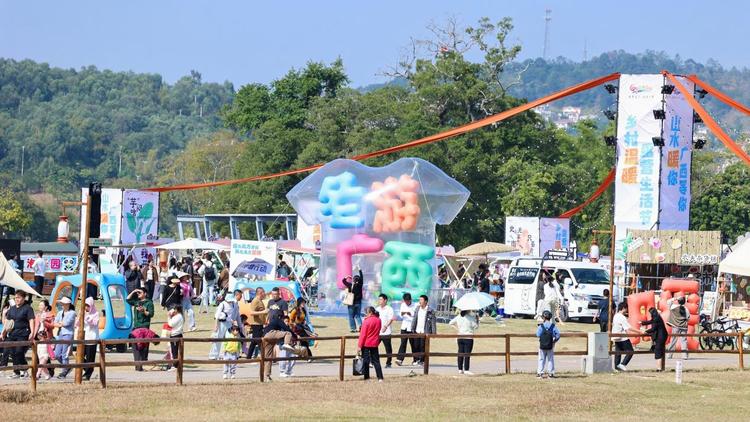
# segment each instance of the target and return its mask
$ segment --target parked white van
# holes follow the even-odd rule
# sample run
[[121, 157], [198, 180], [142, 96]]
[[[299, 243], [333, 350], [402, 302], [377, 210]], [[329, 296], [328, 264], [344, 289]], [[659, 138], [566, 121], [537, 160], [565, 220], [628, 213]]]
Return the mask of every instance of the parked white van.
[[560, 316], [563, 321], [571, 318], [592, 320], [597, 315], [599, 301], [604, 299], [603, 291], [609, 288], [609, 273], [598, 264], [571, 260], [544, 260], [540, 258], [517, 258], [511, 262], [505, 288], [505, 303], [504, 313], [516, 316], [532, 316], [536, 314], [538, 301], [544, 298], [543, 283], [540, 275], [542, 268], [551, 274], [556, 271], [560, 274], [563, 281], [561, 286], [564, 302], [561, 306]]

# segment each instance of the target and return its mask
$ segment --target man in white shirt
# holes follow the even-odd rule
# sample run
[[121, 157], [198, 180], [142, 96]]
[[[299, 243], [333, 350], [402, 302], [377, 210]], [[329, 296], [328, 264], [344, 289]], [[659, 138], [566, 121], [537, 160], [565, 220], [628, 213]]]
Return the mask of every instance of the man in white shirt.
[[394, 320], [395, 321], [393, 308], [387, 304], [388, 300], [387, 296], [384, 294], [380, 294], [378, 300], [378, 307], [376, 307], [376, 311], [378, 312], [381, 323], [380, 341], [384, 346], [387, 356], [385, 368], [390, 368], [392, 360], [392, 345], [391, 338], [392, 330], [391, 326]]
[[32, 268], [34, 272], [35, 290], [40, 294], [42, 294], [44, 283], [45, 275], [47, 270], [47, 266], [45, 261], [43, 257], [43, 251], [38, 249], [37, 254], [37, 259], [35, 259]]
[[[419, 298], [419, 305], [416, 310], [415, 316], [412, 322], [412, 331], [416, 334], [436, 334], [437, 323], [435, 313], [428, 305], [429, 298], [425, 295], [421, 295]], [[415, 338], [413, 353], [423, 354], [425, 349], [425, 337]], [[423, 365], [424, 359], [424, 355], [415, 357], [415, 364]]]
[[[399, 311], [399, 315], [402, 321], [400, 333], [403, 334], [412, 334], [411, 326], [414, 318], [414, 314], [416, 310], [416, 304], [412, 302], [412, 298], [410, 293], [405, 293], [402, 298], [402, 302]], [[407, 340], [410, 345], [412, 354], [414, 351], [414, 338], [401, 338], [400, 344], [396, 361], [397, 366], [402, 365], [406, 351]]]
[[[631, 352], [634, 350], [629, 337], [612, 337], [613, 343], [614, 341], [615, 353], [614, 362], [615, 368], [621, 371], [627, 371], [626, 367], [632, 358], [633, 354], [627, 354], [623, 359], [621, 353], [617, 352]], [[628, 310], [626, 302], [623, 302], [618, 305], [617, 312], [614, 317], [612, 323], [612, 334], [639, 334], [640, 331], [632, 329], [628, 321]]]
[[202, 260], [202, 264], [198, 270], [199, 275], [202, 277], [202, 287], [200, 312], [207, 313], [210, 305], [216, 302], [216, 292], [215, 288], [218, 278], [218, 271], [209, 254], [205, 254]]

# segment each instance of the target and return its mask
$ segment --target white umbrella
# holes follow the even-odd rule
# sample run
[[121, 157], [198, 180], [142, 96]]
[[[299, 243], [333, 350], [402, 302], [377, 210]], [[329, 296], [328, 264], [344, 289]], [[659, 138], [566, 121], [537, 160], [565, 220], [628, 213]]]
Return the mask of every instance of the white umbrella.
[[228, 250], [229, 248], [220, 244], [209, 242], [194, 238], [188, 238], [183, 240], [156, 246], [156, 249], [175, 250]]
[[479, 292], [472, 292], [464, 295], [460, 298], [454, 304], [455, 307], [461, 310], [480, 310], [492, 305], [496, 303], [494, 299], [490, 294]]
[[23, 291], [30, 294], [43, 297], [35, 290], [24, 280], [14, 270], [10, 265], [4, 255], [0, 252], [0, 284], [10, 287], [18, 291]]

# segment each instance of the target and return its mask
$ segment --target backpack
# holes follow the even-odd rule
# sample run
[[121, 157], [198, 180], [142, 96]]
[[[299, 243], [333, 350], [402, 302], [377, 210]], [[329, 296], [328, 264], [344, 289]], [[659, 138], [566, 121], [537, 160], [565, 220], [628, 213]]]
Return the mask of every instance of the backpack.
[[554, 345], [554, 329], [555, 325], [551, 324], [549, 328], [545, 328], [542, 324], [542, 332], [539, 338], [539, 342], [540, 344], [539, 348], [542, 350], [549, 350], [553, 349]]
[[216, 279], [216, 271], [214, 267], [212, 266], [206, 266], [204, 272], [204, 276], [206, 280], [212, 280]]

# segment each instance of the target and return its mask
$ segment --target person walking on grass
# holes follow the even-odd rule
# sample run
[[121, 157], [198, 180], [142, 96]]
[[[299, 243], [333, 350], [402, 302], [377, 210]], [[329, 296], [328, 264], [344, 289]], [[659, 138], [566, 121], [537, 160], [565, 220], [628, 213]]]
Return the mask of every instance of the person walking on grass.
[[[457, 329], [459, 335], [473, 335], [478, 327], [477, 318], [471, 311], [462, 310], [459, 315], [453, 318], [449, 323], [449, 324]], [[458, 351], [459, 355], [457, 361], [459, 374], [472, 375], [474, 374], [469, 371], [470, 363], [470, 356], [468, 355], [463, 356], [460, 354], [470, 354], [472, 351], [474, 342], [473, 338], [462, 338], [457, 338]]]
[[[14, 305], [8, 307], [3, 316], [3, 329], [0, 335], [0, 340], [5, 341], [30, 341], [34, 339], [35, 335], [35, 315], [30, 305], [26, 303], [26, 293], [17, 290], [15, 293]], [[25, 356], [28, 347], [20, 346], [7, 347], [2, 350], [2, 357], [0, 360], [0, 366], [5, 367], [11, 357], [14, 366], [25, 366], [27, 363]], [[28, 371], [13, 370], [13, 374], [7, 377], [13, 379], [28, 377]]]
[[[412, 297], [410, 293], [404, 293], [402, 297], [402, 302], [400, 306], [399, 313], [401, 320], [402, 320], [400, 333], [403, 335], [413, 333], [412, 329], [412, 325], [417, 305], [412, 302]], [[406, 338], [402, 337], [400, 340], [400, 344], [398, 352], [396, 363], [400, 367], [403, 363], [406, 351], [407, 341], [410, 345], [413, 354], [415, 346], [414, 338]]]
[[[184, 331], [184, 324], [185, 320], [183, 314], [183, 310], [181, 305], [176, 305], [169, 310], [168, 315], [169, 337], [172, 339], [178, 339], [183, 337]], [[179, 351], [179, 343], [176, 341], [170, 343], [170, 355], [171, 359], [177, 359]], [[167, 370], [171, 370], [173, 366], [168, 364]]]
[[642, 321], [640, 325], [644, 326], [651, 325], [651, 328], [645, 332], [651, 335], [652, 341], [652, 349], [653, 349], [657, 367], [657, 372], [661, 372], [661, 361], [664, 357], [665, 353], [665, 347], [668, 336], [667, 328], [661, 316], [655, 308], [652, 307], [648, 310], [652, 320]]
[[537, 377], [542, 378], [546, 372], [548, 378], [555, 378], [554, 346], [560, 338], [560, 331], [551, 320], [553, 316], [551, 312], [545, 310], [542, 314], [543, 322], [537, 327], [536, 335], [539, 339], [538, 363], [537, 372]]
[[380, 341], [383, 345], [387, 356], [386, 361], [385, 368], [391, 368], [392, 358], [392, 342], [391, 337], [392, 331], [391, 326], [394, 320], [395, 321], [393, 308], [388, 303], [388, 297], [384, 294], [380, 294], [378, 298], [378, 307], [375, 308], [381, 321]]
[[594, 322], [598, 322], [600, 327], [600, 332], [607, 332], [608, 328], [609, 315], [610, 307], [612, 301], [610, 297], [610, 293], [608, 289], [604, 289], [603, 294], [604, 298], [599, 301], [597, 306], [598, 306], [597, 316], [594, 317]]
[[[146, 291], [138, 287], [128, 295], [126, 302], [133, 307], [133, 330], [130, 335], [134, 338], [148, 338], [149, 332], [154, 333], [150, 330], [151, 320], [154, 314], [154, 306], [152, 300], [146, 297]], [[144, 361], [148, 360], [148, 356], [150, 343], [146, 342], [142, 343], [138, 343], [132, 346], [134, 361]], [[142, 365], [136, 365], [136, 371], [143, 371]]]
[[250, 325], [249, 323], [250, 331], [250, 335], [252, 339], [257, 339], [257, 341], [250, 342], [247, 354], [247, 358], [252, 359], [257, 351], [261, 350], [260, 340], [263, 336], [263, 327], [268, 315], [268, 311], [265, 306], [264, 302], [265, 296], [265, 290], [261, 287], [256, 288], [255, 296], [251, 302], [249, 311]]
[[678, 297], [667, 300], [667, 304], [669, 307], [669, 315], [667, 323], [672, 329], [672, 334], [669, 346], [668, 345], [669, 357], [672, 360], [674, 351], [678, 341], [680, 344], [680, 349], [683, 353], [684, 359], [688, 360], [687, 337], [683, 336], [676, 336], [687, 334], [689, 314], [685, 305], [685, 296]]
[[[633, 355], [627, 352], [632, 352], [634, 349], [629, 337], [613, 337], [612, 340], [614, 342], [615, 352], [614, 363], [616, 370], [625, 371], [628, 364], [632, 360]], [[618, 305], [617, 312], [614, 317], [612, 323], [612, 334], [640, 334], [640, 331], [633, 329], [628, 322], [628, 309], [626, 301]], [[621, 357], [625, 354], [624, 358]]]
[[218, 271], [209, 253], [204, 254], [201, 267], [197, 270], [202, 279], [202, 284], [201, 301], [199, 309], [199, 313], [208, 313], [209, 307], [216, 303], [216, 298], [218, 275]]
[[[224, 341], [224, 348], [223, 359], [225, 362], [223, 372], [223, 379], [235, 379], [237, 366], [236, 362], [239, 357], [241, 349], [242, 349], [241, 342], [237, 341]], [[229, 331], [225, 334], [225, 339], [232, 340], [240, 338], [240, 326], [233, 325]]]
[[366, 310], [365, 319], [362, 324], [359, 337], [357, 353], [362, 355], [363, 361], [363, 370], [364, 380], [368, 380], [370, 377], [369, 369], [371, 362], [374, 367], [379, 382], [383, 381], [383, 374], [379, 359], [378, 346], [380, 342], [380, 334], [382, 329], [380, 316], [373, 306], [369, 306]]
[[[72, 340], [73, 336], [76, 319], [76, 313], [73, 307], [71, 299], [67, 297], [63, 297], [60, 301], [62, 309], [57, 315], [53, 326], [58, 329], [57, 340]], [[71, 344], [56, 344], [54, 354], [61, 365], [69, 365], [69, 355]], [[57, 377], [59, 379], [65, 379], [68, 374], [71, 370], [70, 368], [63, 368], [61, 372]]]
[[342, 280], [343, 284], [346, 286], [348, 294], [351, 294], [351, 303], [347, 303], [350, 331], [353, 333], [359, 331], [362, 324], [361, 311], [363, 293], [362, 295], [363, 283], [363, 274], [360, 268], [357, 267], [358, 274], [352, 277], [347, 277]]
[[34, 261], [32, 265], [32, 269], [34, 273], [35, 290], [40, 294], [42, 294], [45, 279], [45, 275], [47, 270], [47, 264], [43, 256], [43, 251], [38, 249], [37, 253], [37, 257]]
[[[215, 314], [215, 325], [212, 337], [219, 339], [223, 339], [228, 331], [234, 326], [240, 327], [240, 332], [242, 332], [242, 323], [239, 308], [239, 304], [242, 299], [242, 290], [234, 290], [234, 301], [226, 300], [222, 301], [217, 308]], [[216, 360], [221, 358], [222, 348], [223, 341], [213, 342], [209, 354], [209, 359]]]
[[[84, 332], [85, 340], [99, 340], [99, 315], [95, 306], [94, 297], [88, 297], [85, 299]], [[97, 348], [97, 344], [86, 344], [84, 347], [84, 363], [91, 363], [95, 362]], [[83, 380], [89, 381], [94, 371], [93, 367], [83, 369]], [[78, 319], [76, 319], [76, 328], [81, 329], [78, 326]]]
[[[429, 299], [426, 295], [421, 295], [419, 298], [419, 305], [416, 310], [414, 318], [412, 322], [412, 332], [418, 334], [435, 334], [437, 331], [436, 317], [433, 309], [429, 307], [428, 303]], [[424, 337], [415, 338], [413, 349], [415, 365], [423, 365], [424, 361], [425, 341]]]

